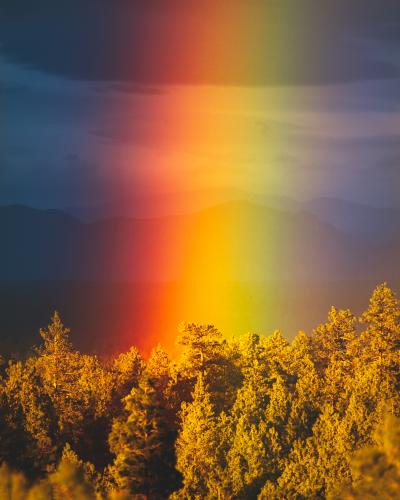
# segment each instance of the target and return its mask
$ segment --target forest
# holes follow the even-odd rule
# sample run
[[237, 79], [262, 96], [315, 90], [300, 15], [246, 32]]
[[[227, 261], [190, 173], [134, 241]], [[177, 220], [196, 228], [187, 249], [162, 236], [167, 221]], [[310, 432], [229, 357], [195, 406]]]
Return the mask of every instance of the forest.
[[82, 499], [286, 499], [329, 498], [333, 499], [400, 498], [400, 303], [395, 294], [386, 284], [381, 284], [373, 292], [364, 312], [358, 317], [349, 310], [332, 307], [326, 321], [309, 334], [301, 332], [289, 343], [278, 330], [267, 337], [250, 333], [239, 337], [225, 337], [212, 325], [182, 324], [179, 331], [180, 355], [172, 360], [162, 346], [156, 346], [146, 360], [135, 347], [109, 360], [78, 352], [70, 342], [69, 332], [56, 312], [47, 328], [40, 331], [41, 342], [26, 355], [1, 360], [0, 403], [0, 498], [9, 500]]

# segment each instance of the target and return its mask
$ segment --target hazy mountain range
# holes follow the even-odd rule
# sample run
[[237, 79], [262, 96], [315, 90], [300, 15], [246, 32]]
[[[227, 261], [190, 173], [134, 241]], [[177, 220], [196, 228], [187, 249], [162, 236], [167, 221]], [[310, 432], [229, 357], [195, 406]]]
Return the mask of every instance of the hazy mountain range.
[[[217, 259], [228, 260], [233, 263], [232, 280], [242, 281], [340, 279], [388, 279], [399, 276], [397, 263], [400, 250], [400, 212], [395, 209], [372, 208], [330, 199], [320, 199], [305, 204], [297, 210], [285, 211], [244, 202], [232, 202], [219, 205], [191, 214], [143, 219], [122, 217], [85, 223], [72, 216], [58, 210], [39, 210], [21, 206], [0, 207], [0, 226], [3, 242], [0, 248], [0, 280], [61, 280], [166, 281], [190, 278], [190, 274], [182, 276], [181, 263], [194, 247], [203, 245], [204, 249], [200, 260], [205, 269], [215, 267]], [[211, 248], [222, 248], [223, 252], [218, 255], [213, 254]], [[196, 239], [207, 237], [207, 245]], [[156, 260], [163, 258], [163, 265], [156, 265]]]
[[389, 239], [399, 234], [400, 224], [400, 207], [377, 207], [335, 198], [319, 198], [304, 202], [281, 196], [250, 195], [243, 191], [226, 192], [216, 190], [206, 192], [198, 191], [138, 197], [132, 207], [132, 201], [122, 198], [117, 202], [80, 206], [66, 207], [64, 211], [84, 221], [93, 221], [101, 219], [124, 217], [133, 218], [158, 218], [162, 214], [172, 215], [192, 213], [233, 201], [254, 204], [276, 210], [292, 213], [305, 211], [318, 217], [320, 221], [333, 225], [338, 229], [373, 242]]
[[[396, 290], [400, 285], [399, 257], [400, 253], [399, 212], [394, 209], [371, 208], [336, 200], [316, 200], [303, 205], [275, 198], [273, 207], [237, 202], [228, 202], [189, 214], [147, 218], [118, 217], [86, 223], [73, 216], [59, 210], [39, 210], [22, 206], [0, 207], [0, 319], [1, 349], [5, 352], [23, 350], [39, 340], [37, 334], [39, 327], [46, 325], [53, 310], [58, 309], [72, 330], [74, 343], [86, 350], [108, 352], [126, 348], [133, 343], [145, 349], [163, 339], [174, 339], [177, 325], [182, 320], [215, 323], [223, 332], [239, 334], [250, 330], [267, 333], [279, 327], [289, 339], [300, 329], [309, 331], [325, 318], [330, 306], [351, 307], [357, 314], [361, 312], [372, 289], [379, 282], [386, 281]], [[192, 294], [192, 280], [203, 279], [216, 294], [214, 298]], [[214, 273], [229, 262], [223, 283], [218, 282]], [[165, 307], [166, 297], [188, 297], [185, 305], [172, 301]], [[229, 297], [229, 308], [219, 307], [217, 297]]]

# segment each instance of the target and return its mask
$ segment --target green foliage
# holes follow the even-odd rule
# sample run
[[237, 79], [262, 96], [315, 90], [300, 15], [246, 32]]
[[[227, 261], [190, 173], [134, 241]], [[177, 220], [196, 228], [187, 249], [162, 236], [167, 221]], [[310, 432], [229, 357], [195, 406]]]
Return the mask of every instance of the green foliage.
[[330, 309], [325, 323], [318, 326], [310, 336], [301, 331], [290, 344], [278, 330], [268, 337], [250, 334], [237, 339], [225, 339], [213, 325], [182, 324], [179, 340], [183, 353], [176, 359], [171, 359], [161, 346], [156, 347], [146, 362], [135, 347], [106, 363], [95, 356], [80, 353], [73, 349], [68, 331], [56, 312], [46, 330], [41, 330], [42, 344], [29, 358], [3, 364], [0, 388], [0, 498], [15, 500], [75, 499], [182, 498], [238, 499], [373, 498], [400, 498], [400, 305], [393, 291], [384, 284], [376, 288], [365, 311], [358, 320], [349, 310]]

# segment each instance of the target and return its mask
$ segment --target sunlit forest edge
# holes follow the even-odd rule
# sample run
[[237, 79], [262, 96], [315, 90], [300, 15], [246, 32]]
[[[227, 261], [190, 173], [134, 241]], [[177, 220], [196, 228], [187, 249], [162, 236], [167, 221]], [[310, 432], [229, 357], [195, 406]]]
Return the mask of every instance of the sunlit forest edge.
[[400, 303], [395, 294], [385, 283], [374, 290], [364, 312], [358, 318], [348, 309], [331, 308], [326, 321], [309, 334], [300, 331], [290, 344], [278, 330], [265, 337], [250, 333], [238, 338], [225, 338], [214, 325], [181, 324], [177, 341], [182, 353], [174, 359], [158, 344], [146, 360], [135, 347], [109, 360], [76, 351], [70, 341], [69, 332], [56, 312], [47, 328], [40, 331], [41, 341], [26, 357], [1, 360], [0, 411], [0, 499], [171, 499], [215, 499], [400, 498]]

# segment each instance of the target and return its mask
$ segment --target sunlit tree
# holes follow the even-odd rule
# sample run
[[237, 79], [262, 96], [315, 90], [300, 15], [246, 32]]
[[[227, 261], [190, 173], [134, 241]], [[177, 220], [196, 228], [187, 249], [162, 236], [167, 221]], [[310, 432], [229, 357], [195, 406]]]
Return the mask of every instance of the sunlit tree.
[[176, 485], [176, 474], [174, 470], [174, 452], [172, 439], [173, 435], [167, 425], [166, 412], [149, 377], [145, 375], [140, 379], [138, 387], [133, 388], [129, 395], [124, 399], [124, 414], [114, 420], [109, 439], [111, 452], [115, 455], [115, 459], [109, 470], [118, 488], [127, 490], [133, 494], [142, 494], [150, 497], [166, 495], [170, 488]]

